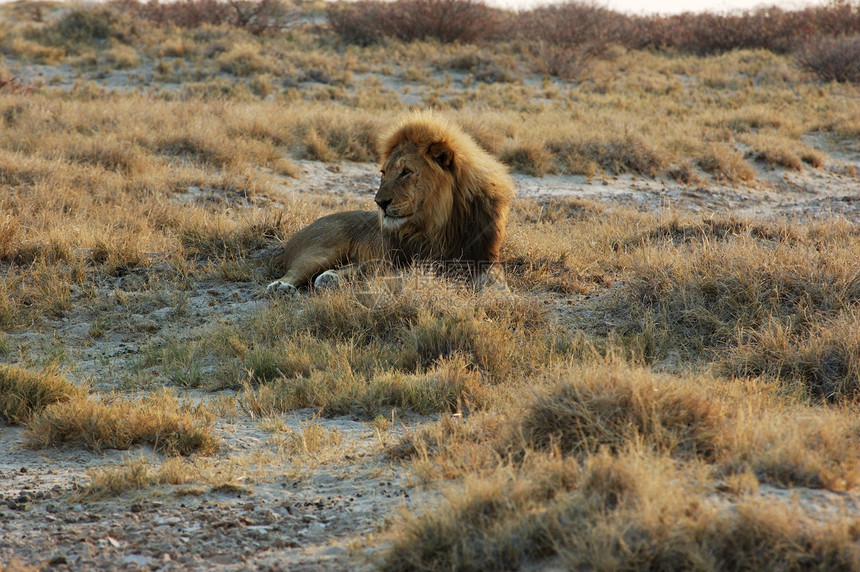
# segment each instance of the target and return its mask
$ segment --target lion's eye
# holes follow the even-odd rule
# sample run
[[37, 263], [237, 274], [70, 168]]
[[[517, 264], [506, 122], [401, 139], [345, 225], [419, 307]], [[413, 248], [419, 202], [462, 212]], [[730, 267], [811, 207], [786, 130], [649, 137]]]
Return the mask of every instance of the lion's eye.
[[380, 171], [381, 175], [384, 176], [385, 174], [385, 170], [383, 169], [381, 170]]
[[413, 172], [412, 170], [408, 168], [404, 168], [400, 174], [400, 178], [405, 177], [412, 174]]

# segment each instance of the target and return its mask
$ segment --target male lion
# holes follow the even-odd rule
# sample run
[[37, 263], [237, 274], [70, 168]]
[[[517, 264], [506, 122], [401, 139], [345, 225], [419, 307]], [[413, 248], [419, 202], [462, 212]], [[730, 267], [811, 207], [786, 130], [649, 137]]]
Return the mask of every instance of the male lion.
[[514, 184], [505, 167], [487, 153], [455, 124], [431, 112], [410, 112], [396, 126], [380, 139], [381, 181], [375, 200], [379, 210], [342, 212], [322, 217], [296, 233], [287, 243], [283, 252], [273, 262], [286, 272], [282, 278], [269, 284], [267, 290], [292, 294], [311, 279], [317, 288], [337, 282], [343, 275], [372, 262], [381, 260], [401, 268], [416, 262], [440, 263], [449, 269], [457, 268], [481, 285], [489, 281], [504, 281], [504, 276], [499, 261], [500, 247], [505, 233], [510, 204], [514, 196]]

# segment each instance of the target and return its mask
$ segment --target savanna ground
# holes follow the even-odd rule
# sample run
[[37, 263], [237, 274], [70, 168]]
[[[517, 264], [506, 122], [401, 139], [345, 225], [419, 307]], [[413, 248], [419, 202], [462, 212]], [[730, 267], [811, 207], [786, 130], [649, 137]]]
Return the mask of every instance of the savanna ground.
[[[0, 6], [0, 456], [0, 569], [464, 569], [860, 569], [860, 88], [856, 83], [860, 8], [844, 1], [800, 16], [820, 34], [795, 39], [794, 14], [775, 10], [739, 16], [634, 20], [578, 3], [513, 15], [460, 1], [401, 0], [388, 6], [365, 1], [359, 14], [344, 6], [187, 2], [162, 9], [125, 1], [99, 8], [22, 2]], [[514, 171], [519, 188], [504, 253], [510, 292], [476, 292], [423, 271], [367, 279], [289, 301], [261, 295], [275, 272], [265, 263], [288, 235], [319, 215], [350, 208], [370, 208], [378, 178], [373, 140], [381, 127], [412, 106], [433, 107], [455, 119]], [[463, 36], [402, 37], [412, 7], [468, 8]], [[536, 33], [569, 16], [589, 42]], [[719, 37], [720, 30], [747, 33], [740, 39]], [[852, 29], [832, 31], [829, 16]]]

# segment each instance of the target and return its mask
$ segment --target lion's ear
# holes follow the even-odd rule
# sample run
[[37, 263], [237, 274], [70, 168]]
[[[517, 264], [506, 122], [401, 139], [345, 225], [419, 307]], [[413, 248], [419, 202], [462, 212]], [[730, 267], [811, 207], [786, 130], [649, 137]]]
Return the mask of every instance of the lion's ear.
[[427, 151], [427, 155], [436, 163], [444, 169], [449, 170], [452, 168], [454, 161], [454, 153], [447, 143], [441, 142], [429, 144]]

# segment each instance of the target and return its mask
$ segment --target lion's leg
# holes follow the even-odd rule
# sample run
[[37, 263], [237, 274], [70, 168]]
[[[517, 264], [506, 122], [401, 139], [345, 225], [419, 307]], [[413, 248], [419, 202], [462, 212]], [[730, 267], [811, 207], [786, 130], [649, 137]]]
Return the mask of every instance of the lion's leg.
[[298, 287], [308, 282], [315, 276], [331, 269], [334, 262], [338, 260], [340, 252], [338, 248], [326, 248], [323, 244], [301, 252], [291, 263], [287, 271], [283, 277], [267, 285], [267, 292], [283, 294], [291, 296], [296, 294]]
[[335, 286], [345, 280], [351, 279], [356, 276], [366, 274], [369, 270], [378, 264], [374, 261], [370, 262], [366, 262], [350, 264], [334, 269], [327, 270], [317, 276], [314, 280], [314, 287], [318, 289], [322, 289]]
[[267, 292], [294, 295], [299, 288], [317, 276], [316, 287], [324, 287], [352, 273], [352, 269], [335, 269], [349, 263], [360, 263], [381, 256], [382, 243], [379, 231], [378, 215], [371, 211], [353, 211], [325, 216], [316, 220], [292, 236], [285, 246], [284, 251], [272, 261], [286, 272], [283, 277], [267, 285]]

